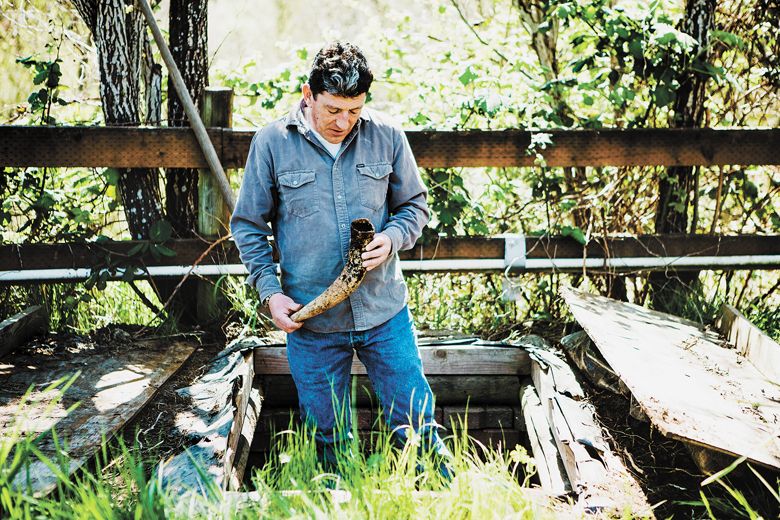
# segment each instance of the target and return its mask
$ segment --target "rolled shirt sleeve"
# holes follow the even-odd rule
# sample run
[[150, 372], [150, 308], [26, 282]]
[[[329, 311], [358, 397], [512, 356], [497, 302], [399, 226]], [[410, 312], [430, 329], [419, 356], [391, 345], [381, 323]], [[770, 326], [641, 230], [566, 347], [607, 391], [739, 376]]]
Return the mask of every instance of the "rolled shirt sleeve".
[[427, 189], [423, 182], [409, 143], [403, 131], [399, 128], [394, 133], [393, 140], [394, 152], [393, 171], [391, 175], [388, 190], [388, 208], [390, 217], [383, 231], [390, 238], [392, 245], [391, 255], [399, 251], [411, 249], [422, 234], [423, 229], [430, 219], [430, 212], [426, 201], [427, 195]]
[[235, 208], [230, 221], [230, 226], [234, 241], [239, 251], [240, 258], [249, 272], [246, 283], [256, 288], [262, 301], [273, 294], [283, 292], [278, 279], [276, 265], [273, 260], [272, 248], [267, 238], [273, 235], [269, 222], [274, 218], [276, 192], [270, 161], [271, 155], [264, 150], [263, 129], [254, 135], [249, 151], [243, 179]]

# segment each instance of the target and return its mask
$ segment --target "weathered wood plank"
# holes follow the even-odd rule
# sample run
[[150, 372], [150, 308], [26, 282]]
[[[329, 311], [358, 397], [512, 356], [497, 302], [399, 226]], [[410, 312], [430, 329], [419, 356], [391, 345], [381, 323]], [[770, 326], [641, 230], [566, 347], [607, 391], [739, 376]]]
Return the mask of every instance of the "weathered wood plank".
[[[780, 160], [776, 146], [778, 138], [772, 130], [764, 130], [753, 135], [757, 141], [751, 142], [738, 130], [697, 129], [693, 131], [680, 131], [676, 129], [606, 129], [598, 131], [578, 130], [562, 130], [543, 132], [549, 135], [551, 143], [544, 150], [529, 151], [532, 136], [540, 132], [512, 130], [441, 132], [406, 132], [420, 167], [534, 166], [536, 151], [542, 154], [548, 166], [710, 165], [721, 164], [777, 164]], [[746, 150], [722, 149], [744, 145]]]
[[0, 271], [27, 269], [50, 269], [54, 268], [71, 269], [123, 264], [130, 266], [148, 266], [191, 265], [203, 255], [201, 265], [208, 265], [230, 263], [240, 263], [238, 252], [232, 241], [226, 241], [206, 253], [212, 243], [197, 239], [180, 239], [166, 242], [166, 246], [174, 250], [176, 256], [169, 257], [162, 255], [156, 258], [150, 254], [130, 257], [129, 253], [140, 241], [114, 241], [79, 243], [4, 245], [0, 246]]
[[4, 321], [0, 322], [0, 358], [10, 353], [30, 338], [48, 331], [48, 316], [44, 307], [39, 305], [29, 307]]
[[626, 385], [648, 418], [661, 433], [672, 438], [736, 456], [746, 456], [750, 461], [774, 468], [780, 468], [780, 439], [778, 435], [780, 390], [777, 385], [768, 384], [765, 376], [733, 349], [723, 348], [718, 335], [693, 322], [633, 305], [567, 288], [562, 293], [572, 312], [594, 342], [610, 366]]
[[531, 350], [532, 364], [532, 377], [541, 408], [545, 414], [566, 475], [572, 489], [578, 496], [578, 503], [586, 510], [593, 511], [606, 510], [617, 512], [629, 510], [638, 515], [651, 515], [651, 508], [641, 488], [618, 456], [614, 454], [605, 440], [593, 406], [586, 399], [585, 394], [570, 366], [548, 349], [535, 348]]
[[[530, 373], [530, 362], [527, 352], [523, 349], [511, 347], [476, 346], [420, 346], [419, 351], [422, 359], [425, 375], [450, 375], [454, 374], [473, 375], [526, 375]], [[255, 351], [255, 369], [258, 374], [267, 375], [281, 375], [290, 374], [285, 347], [258, 347]], [[354, 355], [351, 373], [357, 375], [366, 374], [365, 367]]]
[[[19, 353], [5, 364], [0, 364], [0, 431], [9, 432], [15, 423], [24, 434], [34, 435], [54, 429], [61, 443], [67, 441], [70, 473], [82, 466], [99, 448], [104, 439], [109, 440], [151, 399], [162, 384], [177, 371], [195, 349], [195, 345], [180, 341], [172, 343], [157, 340], [132, 344], [118, 344], [114, 346], [76, 345], [49, 355], [43, 353], [29, 354]], [[30, 467], [30, 491], [36, 495], [46, 494], [56, 487], [57, 479], [46, 464], [35, 460]], [[78, 376], [59, 401], [57, 392], [44, 390], [49, 384], [74, 374]], [[50, 435], [45, 435], [38, 446], [45, 456], [56, 460], [56, 451]], [[22, 488], [27, 486], [27, 475], [18, 475], [14, 483]], [[22, 396], [30, 386], [34, 389], [23, 405]], [[68, 414], [67, 409], [76, 403], [81, 404]]]
[[[427, 378], [439, 406], [458, 405], [468, 402], [473, 405], [488, 404], [500, 404], [515, 405], [519, 403], [520, 378], [516, 376], [430, 375]], [[285, 406], [298, 407], [297, 394], [291, 375], [267, 375], [260, 377], [263, 382], [263, 390], [267, 402], [274, 406]], [[355, 405], [363, 407], [378, 403], [378, 399], [373, 391], [367, 376], [357, 376], [358, 391]]]
[[[227, 488], [230, 486], [231, 478], [235, 472], [234, 465], [237, 450], [244, 424], [249, 408], [254, 382], [254, 359], [252, 349], [242, 353], [243, 359], [240, 375], [234, 384], [234, 392], [232, 402], [235, 408], [232, 426], [228, 434], [227, 447], [224, 454], [223, 464], [226, 469], [226, 478], [224, 484]], [[239, 472], [243, 475], [243, 469]]]
[[243, 425], [236, 449], [236, 455], [231, 468], [231, 473], [228, 485], [229, 490], [235, 491], [241, 488], [248, 461], [250, 455], [251, 447], [258, 424], [263, 401], [262, 392], [258, 381], [256, 379], [250, 392], [249, 403], [246, 412]]
[[[221, 182], [229, 183], [230, 170], [225, 172], [226, 178], [221, 181], [212, 169], [200, 169], [198, 175], [197, 236], [211, 241], [230, 234], [229, 224], [231, 213], [230, 206], [234, 201], [227, 202], [220, 186]], [[201, 117], [204, 125], [224, 127], [232, 127], [232, 113], [233, 89], [220, 87], [205, 87], [201, 105]], [[212, 281], [199, 279], [195, 282], [197, 286], [196, 307], [198, 321], [203, 324], [223, 320], [227, 309], [223, 286], [214, 287]]]
[[566, 475], [561, 457], [551, 433], [547, 415], [532, 382], [528, 380], [521, 388], [521, 396], [522, 410], [534, 460], [542, 489], [553, 495], [563, 495], [571, 492], [571, 486]]
[[756, 368], [760, 372], [776, 384], [780, 384], [780, 345], [754, 325], [735, 308], [725, 303], [721, 309], [721, 316], [718, 322], [719, 329], [726, 339], [735, 346], [738, 352], [749, 360]]
[[[493, 131], [408, 131], [407, 135], [420, 167], [495, 167], [534, 166], [536, 152], [542, 153], [548, 166], [716, 165], [735, 164], [751, 165], [780, 164], [780, 153], [776, 145], [780, 137], [779, 129], [618, 129], [545, 131], [552, 143], [543, 150], [528, 151], [532, 136], [541, 132], [510, 129]], [[191, 129], [181, 128], [60, 127], [0, 126], [0, 165], [13, 167], [40, 166], [205, 168], [205, 160]], [[224, 168], [243, 168], [254, 131], [211, 128], [208, 132]]]

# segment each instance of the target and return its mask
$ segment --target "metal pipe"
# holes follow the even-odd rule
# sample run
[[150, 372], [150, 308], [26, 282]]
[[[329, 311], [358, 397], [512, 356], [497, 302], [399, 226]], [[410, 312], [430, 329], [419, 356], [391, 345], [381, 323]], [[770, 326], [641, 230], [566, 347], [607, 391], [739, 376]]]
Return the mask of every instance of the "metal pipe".
[[[671, 269], [683, 267], [690, 268], [749, 268], [753, 266], [768, 265], [780, 266], [780, 255], [747, 255], [743, 256], [705, 256], [659, 257], [590, 258], [527, 259], [524, 270], [510, 271], [515, 272], [551, 270], [602, 269], [614, 268], [633, 269]], [[402, 270], [409, 272], [462, 271], [503, 271], [507, 269], [503, 259], [466, 259], [464, 260], [439, 260], [401, 261]], [[192, 275], [209, 276], [232, 275], [248, 275], [247, 269], [241, 264], [221, 264], [219, 265], [203, 265], [155, 266], [149, 267], [144, 271], [138, 270], [139, 275], [166, 276], [176, 277], [185, 276], [190, 270]], [[93, 272], [89, 267], [75, 269], [47, 269], [0, 271], [0, 282], [11, 282], [55, 280], [74, 280], [85, 279]], [[110, 279], [121, 279], [124, 269], [116, 269], [117, 274]]]

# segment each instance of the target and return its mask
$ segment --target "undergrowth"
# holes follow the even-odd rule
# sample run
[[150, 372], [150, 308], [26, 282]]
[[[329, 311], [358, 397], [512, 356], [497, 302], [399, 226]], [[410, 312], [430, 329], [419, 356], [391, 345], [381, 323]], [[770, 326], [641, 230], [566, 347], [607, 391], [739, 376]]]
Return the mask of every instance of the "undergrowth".
[[[81, 518], [121, 519], [128, 518], [406, 518], [540, 518], [541, 513], [525, 492], [532, 472], [532, 461], [520, 445], [508, 450], [493, 449], [469, 440], [465, 434], [447, 439], [454, 455], [449, 464], [456, 474], [451, 481], [437, 472], [438, 462], [432, 454], [420, 449], [420, 436], [413, 433], [403, 447], [396, 447], [390, 431], [380, 428], [361, 444], [356, 438], [350, 449], [337, 453], [337, 466], [329, 472], [324, 471], [318, 460], [312, 431], [300, 428], [280, 432], [269, 461], [251, 476], [255, 494], [223, 493], [214, 487], [180, 496], [167, 495], [160, 484], [154, 457], [140, 452], [137, 446], [128, 447], [119, 439], [103, 444], [96, 456], [72, 475], [68, 470], [73, 461], [67, 454], [67, 442], [58, 438], [58, 456], [45, 455], [38, 447], [43, 438], [57, 435], [51, 430], [36, 435], [24, 434], [24, 398], [20, 407], [19, 420], [6, 429], [0, 441], [0, 517], [13, 519], [44, 518], [66, 519]], [[56, 478], [51, 493], [35, 495], [31, 482], [32, 468], [44, 464]], [[72, 379], [58, 381], [47, 390], [64, 392]]]
[[288, 429], [277, 434], [267, 463], [253, 474], [253, 483], [262, 498], [250, 506], [254, 513], [267, 517], [386, 518], [538, 518], [547, 516], [530, 500], [526, 491], [532, 474], [533, 462], [522, 446], [514, 446], [505, 450], [488, 447], [469, 438], [464, 428], [459, 429], [459, 434], [445, 438], [454, 456], [447, 464], [454, 475], [451, 481], [438, 470], [440, 461], [432, 452], [421, 450], [421, 436], [412, 433], [408, 441], [400, 448], [395, 445], [392, 434], [380, 425], [376, 425], [375, 431], [365, 440], [353, 439], [347, 449], [337, 452], [337, 466], [326, 472], [318, 461], [312, 432], [302, 427]]

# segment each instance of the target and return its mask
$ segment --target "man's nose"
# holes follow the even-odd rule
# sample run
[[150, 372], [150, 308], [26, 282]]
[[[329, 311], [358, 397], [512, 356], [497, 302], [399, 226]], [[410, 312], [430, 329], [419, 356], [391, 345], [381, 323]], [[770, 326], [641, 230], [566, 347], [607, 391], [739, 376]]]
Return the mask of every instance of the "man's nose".
[[342, 113], [337, 115], [336, 122], [337, 126], [342, 130], [348, 128], [349, 124], [349, 115], [346, 113]]

